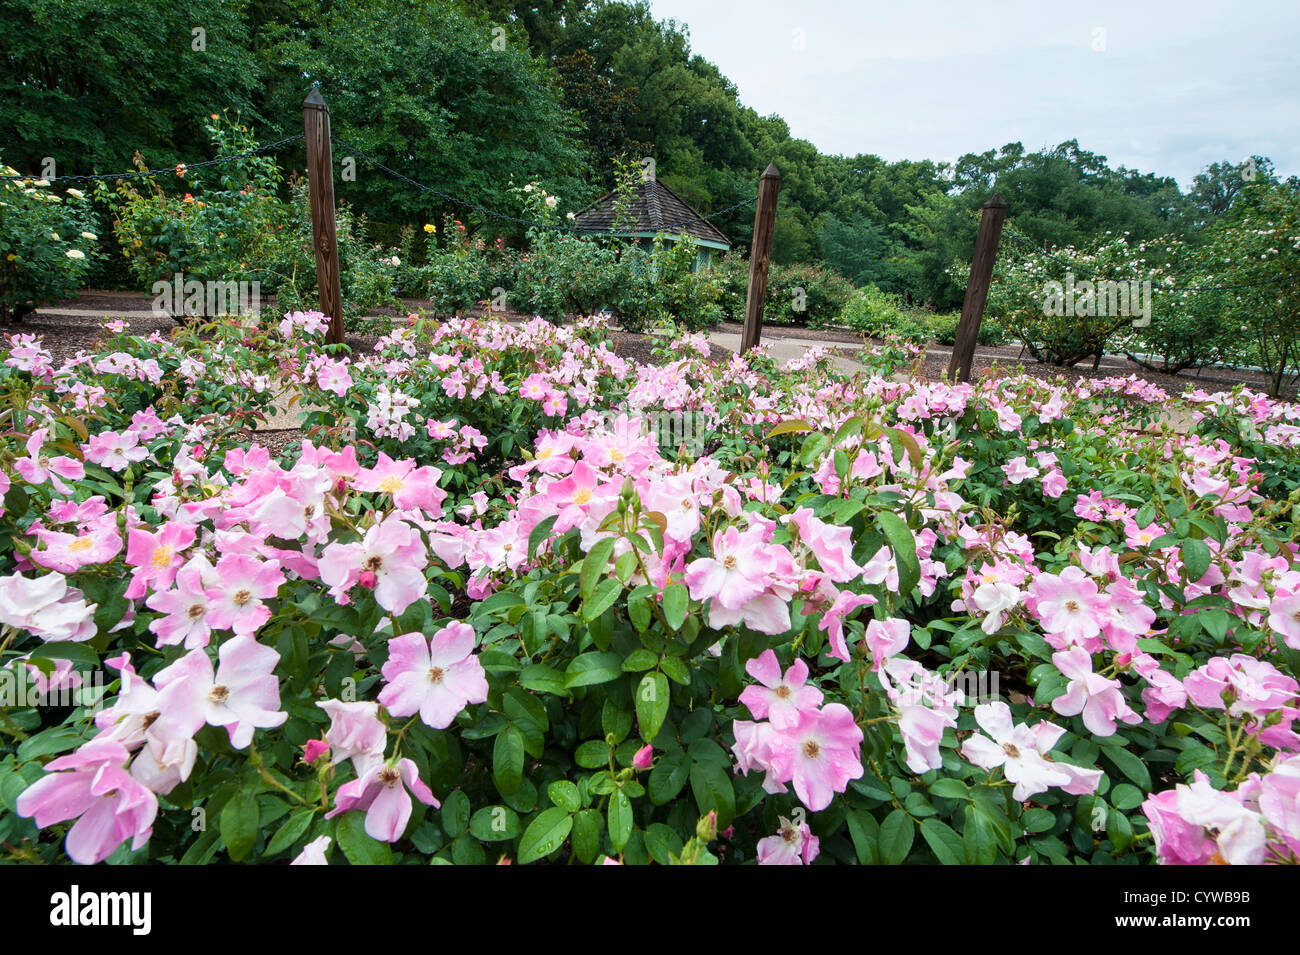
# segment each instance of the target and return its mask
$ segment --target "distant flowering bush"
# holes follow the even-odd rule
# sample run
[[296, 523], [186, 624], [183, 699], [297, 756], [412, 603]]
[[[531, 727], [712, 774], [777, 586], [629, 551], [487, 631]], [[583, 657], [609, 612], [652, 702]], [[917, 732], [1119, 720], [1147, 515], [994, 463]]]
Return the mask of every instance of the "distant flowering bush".
[[[249, 328], [233, 321], [141, 339], [117, 325], [99, 352], [56, 362], [35, 336], [14, 336], [0, 356], [4, 433], [0, 449], [0, 691], [34, 675], [78, 694], [70, 707], [9, 695], [0, 714], [0, 846], [13, 861], [388, 863], [1278, 863], [1299, 861], [1300, 567], [1294, 557], [1300, 411], [1246, 391], [1176, 397], [1134, 377], [1061, 385], [1014, 377], [957, 385], [894, 377], [907, 352], [883, 348], [870, 374], [840, 376], [821, 355], [780, 368], [761, 349], [720, 361], [697, 336], [672, 343], [659, 366], [632, 364], [610, 350], [597, 323], [407, 322], [363, 356], [325, 351], [319, 314], [296, 313]], [[307, 406], [307, 437], [275, 457], [244, 429], [284, 390]], [[688, 414], [699, 443], [672, 441], [657, 423]]]
[[[74, 188], [60, 188], [47, 181], [33, 177], [29, 179], [0, 179], [0, 321], [19, 319], [37, 305], [72, 295], [78, 290], [97, 257], [98, 227], [85, 194]], [[0, 176], [17, 177], [21, 173], [0, 163]]]

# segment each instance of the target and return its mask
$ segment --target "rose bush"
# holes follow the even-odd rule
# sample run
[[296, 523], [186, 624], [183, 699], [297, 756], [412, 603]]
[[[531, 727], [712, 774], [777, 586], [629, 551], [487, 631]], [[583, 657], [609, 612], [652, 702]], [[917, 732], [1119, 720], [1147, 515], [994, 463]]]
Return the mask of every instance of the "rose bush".
[[[98, 227], [88, 199], [82, 191], [75, 188], [55, 190], [46, 179], [0, 179], [0, 321], [18, 321], [38, 305], [75, 294], [97, 259], [102, 258], [98, 250]], [[0, 164], [0, 172], [7, 177], [19, 176], [17, 170]]]
[[[320, 347], [321, 315], [297, 312], [253, 332], [230, 323], [141, 339], [118, 327], [100, 352], [56, 364], [36, 337], [15, 336], [3, 354], [3, 513], [0, 517], [0, 676], [77, 694], [66, 707], [23, 696], [0, 711], [0, 842], [12, 860], [82, 862], [622, 863], [1250, 863], [1298, 861], [1297, 673], [1300, 669], [1300, 566], [1294, 558], [1300, 411], [1246, 391], [1171, 395], [1135, 378], [1055, 384], [1015, 376], [960, 385], [894, 378], [909, 353], [885, 345], [869, 373], [846, 378], [819, 351], [779, 369], [763, 349], [719, 358], [700, 335], [676, 340], [659, 366], [630, 364], [608, 348], [598, 323], [410, 322], [362, 357]], [[238, 427], [283, 388], [302, 396], [311, 433], [277, 458]]]

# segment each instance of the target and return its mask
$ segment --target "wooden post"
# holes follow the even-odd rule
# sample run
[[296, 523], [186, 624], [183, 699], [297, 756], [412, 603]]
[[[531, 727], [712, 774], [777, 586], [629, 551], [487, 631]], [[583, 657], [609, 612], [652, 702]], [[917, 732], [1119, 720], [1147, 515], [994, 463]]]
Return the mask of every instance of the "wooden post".
[[745, 311], [745, 320], [740, 350], [742, 354], [759, 343], [767, 283], [776, 209], [780, 185], [780, 174], [774, 163], [770, 163], [760, 178], [759, 190], [750, 255], [750, 264]]
[[344, 335], [340, 272], [336, 234], [335, 204], [328, 107], [315, 84], [304, 102], [304, 125], [313, 244], [315, 252], [320, 309], [331, 320], [325, 339], [330, 344], [342, 344]]
[[1000, 195], [995, 194], [983, 207], [967, 288], [947, 374], [950, 381], [969, 381], [977, 337], [991, 282], [991, 278], [1007, 207]]

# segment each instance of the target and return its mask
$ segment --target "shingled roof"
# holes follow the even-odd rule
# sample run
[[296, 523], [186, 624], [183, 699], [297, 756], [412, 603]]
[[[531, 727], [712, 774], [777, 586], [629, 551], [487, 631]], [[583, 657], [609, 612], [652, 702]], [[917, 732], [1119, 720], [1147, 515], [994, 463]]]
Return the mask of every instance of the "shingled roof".
[[[700, 214], [656, 177], [640, 181], [632, 197], [630, 211], [635, 220], [633, 224], [622, 223], [617, 231], [652, 234], [662, 232], [673, 235], [687, 235], [711, 243], [719, 243], [728, 248], [732, 245], [725, 235], [708, 221], [700, 218]], [[614, 232], [615, 205], [618, 197], [616, 192], [610, 192], [576, 215], [574, 223], [577, 228], [597, 232]]]

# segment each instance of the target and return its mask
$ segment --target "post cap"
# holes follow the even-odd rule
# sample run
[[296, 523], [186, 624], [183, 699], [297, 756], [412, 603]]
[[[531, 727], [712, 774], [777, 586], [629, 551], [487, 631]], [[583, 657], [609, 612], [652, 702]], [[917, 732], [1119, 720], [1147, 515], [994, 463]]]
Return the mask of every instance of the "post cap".
[[304, 101], [304, 107], [310, 106], [321, 108], [326, 108], [326, 104], [319, 90], [319, 83], [315, 81], [310, 92]]
[[985, 203], [984, 208], [1007, 208], [1007, 204], [1000, 195], [996, 193]]
[[762, 174], [761, 178], [766, 179], [774, 178], [776, 179], [780, 179], [781, 175], [774, 162], [770, 162], [768, 166]]

